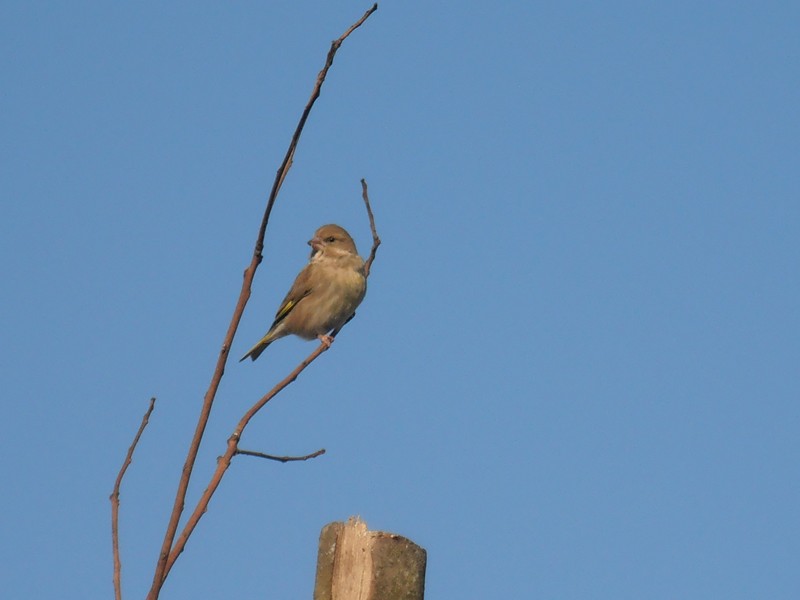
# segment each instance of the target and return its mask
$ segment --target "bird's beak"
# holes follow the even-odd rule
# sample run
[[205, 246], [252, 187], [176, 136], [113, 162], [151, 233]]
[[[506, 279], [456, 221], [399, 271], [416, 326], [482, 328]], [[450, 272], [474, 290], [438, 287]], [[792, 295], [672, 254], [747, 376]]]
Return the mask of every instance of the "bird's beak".
[[323, 242], [321, 238], [315, 236], [315, 237], [308, 241], [308, 245], [312, 246], [313, 252], [317, 252], [323, 249]]

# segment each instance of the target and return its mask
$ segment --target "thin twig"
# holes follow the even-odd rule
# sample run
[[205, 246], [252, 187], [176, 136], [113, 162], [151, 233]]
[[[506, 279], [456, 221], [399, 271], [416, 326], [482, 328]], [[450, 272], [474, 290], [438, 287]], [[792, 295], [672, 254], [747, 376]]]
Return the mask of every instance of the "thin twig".
[[132, 457], [145, 428], [149, 422], [150, 416], [154, 409], [156, 398], [154, 397], [150, 399], [149, 406], [143, 417], [139, 428], [129, 448], [125, 459], [116, 479], [110, 499], [112, 507], [112, 515], [111, 522], [112, 532], [113, 564], [113, 580], [116, 600], [121, 600], [122, 596], [121, 587], [121, 563], [119, 547], [119, 499], [121, 484], [125, 474], [132, 461]]
[[[313, 106], [320, 94], [320, 90], [337, 51], [345, 39], [367, 19], [378, 8], [376, 3], [340, 37], [332, 43], [326, 59], [325, 65], [318, 75], [312, 94], [302, 114], [285, 156], [277, 172], [260, 226], [251, 261], [244, 274], [241, 292], [221, 348], [213, 375], [204, 399], [197, 425], [188, 452], [180, 478], [173, 507], [162, 544], [150, 591], [147, 596], [148, 600], [156, 600], [166, 577], [175, 559], [182, 552], [186, 539], [175, 541], [175, 537], [184, 506], [190, 479], [216, 394], [223, 376], [229, 352], [243, 313], [250, 296], [252, 283], [256, 270], [262, 259], [263, 244], [267, 226], [272, 209], [279, 191], [291, 166], [294, 154], [307, 119]], [[183, 532], [190, 527], [188, 522]]]
[[234, 455], [244, 455], [262, 458], [284, 463], [295, 461], [304, 461], [318, 457], [326, 452], [324, 448], [303, 456], [282, 456], [272, 455], [255, 451], [244, 450], [236, 448]]
[[369, 199], [368, 192], [368, 188], [366, 180], [362, 178], [361, 180], [362, 190], [362, 195], [366, 208], [369, 220], [373, 240], [373, 244], [368, 258], [365, 264], [365, 276], [368, 277], [371, 267], [376, 255], [379, 246], [381, 242], [376, 230], [374, 218]]

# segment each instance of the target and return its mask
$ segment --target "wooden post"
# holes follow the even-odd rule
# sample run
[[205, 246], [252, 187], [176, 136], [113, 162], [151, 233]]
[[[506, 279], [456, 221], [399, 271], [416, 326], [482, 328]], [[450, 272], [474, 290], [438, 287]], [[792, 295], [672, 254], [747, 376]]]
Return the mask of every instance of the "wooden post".
[[426, 551], [406, 538], [395, 534], [368, 530], [366, 523], [357, 517], [351, 517], [346, 523], [335, 522], [325, 525], [320, 533], [314, 600], [423, 600], [426, 563]]

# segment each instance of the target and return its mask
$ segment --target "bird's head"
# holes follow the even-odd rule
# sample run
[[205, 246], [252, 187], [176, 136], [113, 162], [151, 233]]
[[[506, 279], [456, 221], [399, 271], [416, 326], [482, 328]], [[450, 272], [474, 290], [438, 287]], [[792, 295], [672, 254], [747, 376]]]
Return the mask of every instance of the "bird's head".
[[312, 247], [311, 259], [322, 256], [335, 257], [350, 255], [357, 255], [357, 250], [353, 239], [345, 229], [335, 224], [327, 224], [317, 229], [312, 239], [307, 242]]

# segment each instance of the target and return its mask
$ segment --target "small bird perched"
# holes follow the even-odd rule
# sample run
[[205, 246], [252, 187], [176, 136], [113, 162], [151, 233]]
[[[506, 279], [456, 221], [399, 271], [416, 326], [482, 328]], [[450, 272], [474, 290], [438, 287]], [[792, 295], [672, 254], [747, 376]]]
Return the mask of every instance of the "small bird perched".
[[329, 346], [333, 338], [327, 334], [343, 326], [354, 314], [366, 294], [366, 280], [363, 260], [358, 254], [354, 241], [345, 229], [335, 224], [328, 224], [319, 228], [308, 243], [312, 248], [309, 262], [298, 275], [276, 314], [275, 319], [266, 335], [241, 358], [240, 362], [250, 356], [254, 362], [271, 342], [288, 335], [295, 335], [308, 340], [316, 338]]

